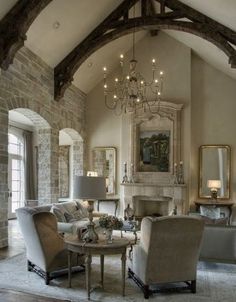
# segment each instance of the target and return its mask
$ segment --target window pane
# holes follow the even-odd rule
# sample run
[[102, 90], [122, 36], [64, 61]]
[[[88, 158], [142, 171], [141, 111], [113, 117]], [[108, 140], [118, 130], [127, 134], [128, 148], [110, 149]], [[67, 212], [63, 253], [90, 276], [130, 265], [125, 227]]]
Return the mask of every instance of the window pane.
[[12, 181], [12, 191], [20, 191], [20, 182], [18, 181]]
[[12, 162], [12, 169], [15, 170], [19, 170], [20, 168], [20, 161], [15, 159], [13, 159]]
[[12, 143], [17, 144], [18, 140], [18, 139], [15, 135], [11, 134], [8, 135], [9, 143]]
[[19, 152], [19, 150], [18, 145], [14, 144], [9, 144], [8, 148], [8, 152], [12, 154], [18, 154]]
[[13, 190], [12, 195], [12, 202], [14, 202], [19, 201], [20, 197], [20, 193], [18, 192], [14, 192]]
[[12, 170], [12, 180], [18, 180], [19, 181], [20, 180], [21, 172], [20, 170]]

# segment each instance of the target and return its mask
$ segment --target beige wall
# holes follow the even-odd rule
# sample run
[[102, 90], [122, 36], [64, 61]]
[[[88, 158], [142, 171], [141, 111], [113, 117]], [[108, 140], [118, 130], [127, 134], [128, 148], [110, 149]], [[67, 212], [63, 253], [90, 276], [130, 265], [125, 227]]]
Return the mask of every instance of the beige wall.
[[190, 189], [191, 193], [190, 197], [192, 202], [198, 198], [198, 152], [199, 146], [206, 144], [226, 144], [231, 146], [231, 200], [235, 200], [236, 196], [235, 176], [236, 164], [235, 152], [236, 142], [236, 138], [235, 134], [236, 128], [236, 120], [235, 116], [236, 112], [236, 81], [219, 71], [209, 65], [194, 54], [192, 56], [192, 95], [191, 118], [191, 178]]
[[[182, 158], [184, 162], [185, 176], [185, 180], [188, 185], [189, 191], [189, 204], [193, 203], [198, 197], [198, 149], [201, 144], [229, 144], [232, 149], [232, 165], [231, 198], [233, 201], [236, 197], [234, 174], [236, 166], [236, 160], [234, 154], [236, 142], [235, 136], [236, 124], [235, 114], [236, 110], [236, 82], [218, 70], [213, 68], [194, 54], [193, 54], [189, 48], [165, 34], [161, 32], [157, 37], [153, 37], [147, 36], [137, 43], [136, 50], [137, 58], [139, 62], [138, 69], [142, 72], [144, 76], [148, 75], [148, 62], [153, 56], [157, 59], [165, 73], [165, 82], [163, 99], [184, 104], [184, 108], [182, 114]], [[129, 116], [116, 117], [113, 112], [106, 109], [104, 105], [102, 82], [88, 94], [87, 101], [87, 117], [88, 149], [91, 169], [91, 149], [96, 146], [113, 146], [117, 147], [118, 153], [118, 184], [121, 180], [123, 175], [123, 161], [129, 161], [129, 151], [131, 138], [129, 134]], [[119, 55], [114, 53], [114, 57]], [[130, 58], [129, 52], [127, 57]]]
[[[158, 36], [152, 38], [148, 35], [137, 43], [136, 50], [136, 57], [138, 61], [138, 69], [146, 78], [151, 74], [151, 59], [154, 57], [160, 65], [160, 69], [165, 71], [165, 79], [163, 99], [177, 103], [184, 103], [184, 110], [182, 116], [182, 137], [184, 138], [182, 142], [182, 158], [185, 162], [185, 174], [187, 179], [190, 148], [189, 146], [190, 132], [190, 94], [191, 96], [190, 83], [191, 53], [189, 48], [178, 42], [164, 33], [160, 32]], [[101, 81], [87, 96], [87, 134], [88, 140], [89, 162], [90, 168], [92, 168], [91, 158], [92, 148], [96, 146], [113, 146], [117, 147], [118, 153], [118, 184], [121, 182], [123, 174], [123, 164], [125, 161], [130, 162], [129, 151], [131, 138], [129, 132], [129, 115], [121, 117], [116, 116], [113, 112], [105, 108], [103, 92], [103, 84]], [[131, 52], [125, 55], [129, 60], [131, 57]], [[119, 56], [119, 54], [114, 54], [114, 58]], [[119, 184], [118, 186], [118, 194], [119, 192]]]

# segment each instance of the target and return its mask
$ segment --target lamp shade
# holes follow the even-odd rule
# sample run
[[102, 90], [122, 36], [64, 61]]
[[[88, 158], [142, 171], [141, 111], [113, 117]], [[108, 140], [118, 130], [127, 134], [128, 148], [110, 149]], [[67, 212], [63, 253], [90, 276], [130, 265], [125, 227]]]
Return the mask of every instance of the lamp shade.
[[80, 176], [76, 176], [75, 179], [74, 184], [73, 197], [76, 198], [87, 200], [91, 200], [104, 199], [106, 196], [106, 192], [105, 179], [104, 177], [100, 177]]
[[216, 189], [221, 188], [221, 181], [219, 180], [208, 180], [207, 182], [207, 186], [208, 188], [212, 188]]

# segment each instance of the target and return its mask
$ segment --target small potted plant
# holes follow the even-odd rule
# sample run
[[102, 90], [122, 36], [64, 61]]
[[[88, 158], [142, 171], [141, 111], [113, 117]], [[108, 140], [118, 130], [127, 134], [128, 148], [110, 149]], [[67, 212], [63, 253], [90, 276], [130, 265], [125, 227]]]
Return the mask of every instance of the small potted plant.
[[112, 237], [112, 233], [115, 228], [115, 230], [119, 230], [122, 228], [123, 224], [122, 220], [117, 218], [117, 217], [111, 215], [105, 216], [106, 215], [99, 217], [99, 224], [103, 229], [104, 227], [107, 237], [107, 241], [108, 243], [112, 243], [113, 239]]

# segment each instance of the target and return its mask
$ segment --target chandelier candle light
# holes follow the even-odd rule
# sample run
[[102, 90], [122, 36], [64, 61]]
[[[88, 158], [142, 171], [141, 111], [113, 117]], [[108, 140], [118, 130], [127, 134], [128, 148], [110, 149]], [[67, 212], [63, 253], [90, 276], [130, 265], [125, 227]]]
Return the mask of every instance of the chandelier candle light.
[[[132, 49], [132, 58], [129, 62], [129, 67], [125, 69], [124, 58], [123, 54], [120, 55], [120, 73], [119, 77], [115, 77], [113, 87], [108, 86], [107, 79], [107, 67], [103, 67], [104, 77], [104, 90], [105, 104], [108, 109], [113, 110], [117, 115], [121, 115], [122, 113], [135, 112], [140, 109], [144, 111], [144, 112], [149, 111], [153, 113], [157, 113], [159, 111], [161, 94], [163, 89], [163, 71], [159, 71], [159, 76], [157, 76], [157, 67], [156, 60], [153, 58], [150, 65], [151, 68], [152, 78], [150, 81], [146, 80], [139, 71], [136, 70], [137, 64], [138, 62], [135, 58], [135, 28], [132, 37], [133, 42]], [[125, 74], [125, 70], [129, 70], [127, 74]], [[135, 11], [134, 14], [135, 17]]]

